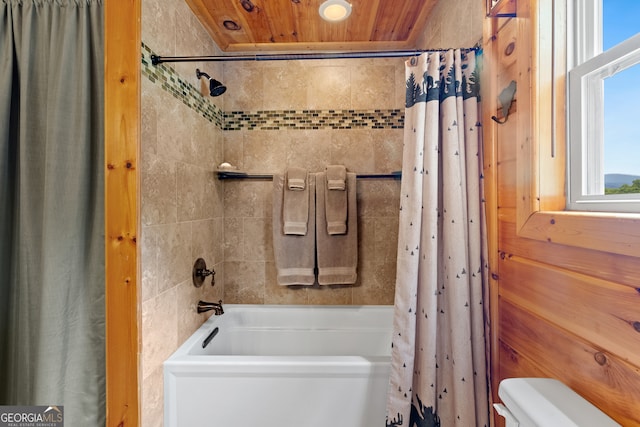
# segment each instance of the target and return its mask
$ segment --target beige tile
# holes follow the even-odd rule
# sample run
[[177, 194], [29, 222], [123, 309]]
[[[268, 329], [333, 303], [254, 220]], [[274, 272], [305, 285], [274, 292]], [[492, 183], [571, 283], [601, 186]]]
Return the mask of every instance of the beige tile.
[[356, 68], [352, 69], [351, 76], [351, 109], [370, 109], [374, 106], [379, 109], [386, 109], [393, 108], [395, 97], [395, 89], [396, 85], [395, 74], [395, 66], [391, 65], [372, 65], [364, 67]]
[[[177, 318], [178, 340], [180, 346], [197, 330], [211, 313], [207, 314], [197, 314], [197, 304], [203, 293], [200, 288], [195, 287], [190, 279], [177, 286], [177, 298], [176, 302], [177, 308]], [[211, 278], [209, 275], [202, 287], [209, 286]]]
[[397, 255], [398, 230], [399, 222], [398, 217], [380, 217], [375, 219], [375, 255], [372, 260], [376, 262], [395, 262]]
[[332, 135], [331, 164], [344, 164], [349, 171], [360, 173], [369, 173], [376, 172], [375, 169], [374, 145], [370, 134], [373, 130], [333, 130]]
[[161, 364], [155, 368], [152, 373], [143, 378], [141, 398], [141, 427], [159, 427], [163, 426], [164, 400], [163, 377], [163, 368]]
[[359, 286], [353, 287], [353, 304], [364, 305], [391, 305], [394, 303], [395, 285], [395, 262], [365, 262], [360, 271], [358, 280]]
[[142, 40], [153, 50], [159, 52], [160, 55], [170, 56], [175, 54], [175, 34], [173, 30], [175, 27], [175, 1], [143, 1], [141, 8], [141, 24]]
[[223, 215], [223, 183], [219, 181], [216, 174], [210, 169], [202, 169], [202, 177], [204, 186], [202, 191], [203, 195], [203, 209], [201, 213], [201, 219], [221, 218]]
[[177, 183], [177, 215], [178, 221], [185, 221], [207, 219], [222, 215], [221, 199], [222, 201], [221, 185], [212, 171], [201, 168], [197, 166], [179, 162], [176, 167], [177, 171], [176, 175]]
[[222, 263], [224, 260], [224, 252], [225, 246], [224, 235], [225, 237], [224, 228], [224, 219], [221, 217], [217, 217], [212, 220], [213, 224], [213, 232], [211, 244], [212, 244], [213, 250], [212, 264]]
[[264, 304], [265, 278], [265, 262], [225, 262], [225, 290], [224, 300], [228, 303], [259, 304]]
[[308, 109], [338, 110], [351, 108], [351, 87], [349, 86], [350, 70], [349, 66], [336, 66], [324, 65], [316, 67], [309, 73], [307, 91]]
[[271, 220], [262, 218], [245, 218], [243, 222], [244, 239], [243, 244], [244, 245], [243, 256], [243, 261], [269, 261], [273, 260], [272, 227]]
[[191, 277], [193, 261], [191, 244], [192, 240], [191, 223], [165, 224], [158, 228], [158, 291], [163, 292], [190, 278]]
[[215, 231], [215, 222], [213, 219], [192, 221], [192, 245], [191, 243], [192, 253], [191, 257], [193, 261], [198, 258], [203, 258], [209, 266], [215, 264], [215, 247], [217, 242], [214, 238]]
[[399, 213], [400, 181], [396, 181], [387, 179], [381, 180], [363, 180], [359, 181], [358, 194], [358, 211], [360, 216], [365, 217], [386, 217], [397, 216]]
[[224, 82], [228, 89], [224, 96], [224, 111], [248, 111], [263, 110], [264, 91], [262, 74], [263, 72], [259, 65], [244, 61], [224, 63]]
[[244, 133], [243, 150], [243, 158], [244, 170], [248, 172], [260, 172], [272, 173], [282, 171], [286, 168], [287, 152], [289, 145], [291, 135], [287, 132], [257, 130]]
[[244, 261], [244, 227], [243, 218], [239, 217], [229, 217], [224, 219], [224, 261]]
[[403, 61], [396, 66], [395, 75], [396, 86], [395, 90], [394, 103], [392, 108], [397, 109], [404, 111], [405, 106], [406, 102], [406, 89], [405, 66]]
[[[165, 107], [158, 109], [157, 118], [157, 153], [159, 157], [173, 161], [188, 161], [195, 158], [195, 154], [191, 152], [190, 133], [192, 117], [188, 110], [188, 108], [166, 91], [163, 91], [158, 102]], [[188, 145], [184, 141], [189, 141]]]
[[374, 161], [374, 168], [377, 173], [387, 173], [397, 171], [401, 171], [402, 167], [403, 145], [403, 129], [386, 129], [382, 130], [375, 130], [371, 132], [373, 139]]
[[309, 82], [308, 74], [306, 70], [299, 67], [296, 61], [286, 61], [271, 64], [273, 65], [263, 67], [263, 85], [264, 89], [263, 104], [263, 109], [268, 110], [298, 110], [308, 108], [307, 89]]
[[[230, 217], [263, 217], [265, 210], [265, 183], [258, 181], [236, 180], [230, 180], [224, 183], [224, 202], [225, 218]], [[267, 187], [272, 186], [271, 181]]]
[[141, 78], [141, 154], [143, 158], [149, 154], [156, 154], [157, 148], [157, 110], [160, 105], [158, 101], [159, 99], [159, 93], [162, 89], [146, 78]]
[[149, 154], [144, 157], [142, 165], [141, 176], [141, 221], [143, 225], [150, 225], [167, 223], [176, 221], [177, 215], [177, 207], [176, 168], [175, 163], [164, 160], [153, 154]]
[[200, 287], [200, 295], [201, 299], [208, 301], [215, 301], [224, 300], [224, 289], [225, 275], [224, 262], [220, 262], [213, 265], [212, 268], [216, 271], [215, 277], [215, 281], [213, 285], [211, 285], [211, 282], [207, 282], [206, 286]]
[[364, 260], [373, 259], [376, 253], [376, 218], [371, 218], [363, 217], [358, 219], [358, 259], [359, 269]]
[[216, 170], [221, 163], [225, 161], [224, 158], [223, 145], [224, 147], [223, 131], [212, 123], [211, 125], [215, 127], [208, 127], [209, 131], [207, 133], [207, 142], [213, 145], [213, 161], [211, 161], [211, 158], [207, 158], [203, 159], [209, 164], [211, 170]]
[[[179, 1], [175, 3], [175, 20], [176, 24], [175, 31], [175, 42], [177, 55], [182, 56], [193, 56], [206, 54], [205, 45], [202, 40], [201, 33], [204, 31], [201, 25], [194, 25], [193, 15], [186, 2]], [[177, 63], [173, 64], [177, 72], [183, 76], [195, 78], [195, 70], [197, 67], [192, 63], [186, 62], [184, 63]], [[211, 76], [216, 76], [213, 74], [207, 70]]]
[[320, 286], [316, 285], [316, 286], [308, 288], [308, 302], [312, 305], [348, 305], [352, 304], [352, 294], [354, 286], [352, 285], [338, 285]]
[[180, 162], [176, 164], [177, 186], [177, 217], [178, 221], [189, 221], [203, 218], [204, 213], [205, 195], [204, 196], [206, 176], [203, 170], [190, 164]]
[[324, 170], [327, 164], [331, 164], [331, 138], [332, 130], [289, 130], [283, 132], [289, 134], [287, 152], [286, 167], [296, 166], [305, 168], [312, 172], [316, 172]]
[[142, 377], [146, 378], [166, 360], [178, 346], [176, 299], [176, 288], [174, 287], [143, 303], [142, 308]]
[[192, 110], [194, 128], [190, 130], [187, 136], [191, 138], [191, 143], [194, 148], [195, 156], [193, 164], [197, 165], [203, 169], [212, 170], [216, 169], [219, 163], [220, 155], [216, 156], [218, 148], [221, 153], [222, 139], [222, 131], [216, 127], [216, 125], [196, 112]]
[[141, 294], [141, 298], [143, 302], [156, 297], [158, 293], [158, 241], [157, 226], [150, 226], [142, 228], [140, 239], [142, 275], [141, 283], [142, 287]]
[[229, 163], [234, 166], [239, 170], [245, 170], [243, 159], [243, 154], [244, 146], [243, 148], [244, 134], [251, 131], [225, 131], [223, 134], [223, 156], [220, 163], [225, 162]]
[[265, 291], [264, 304], [290, 304], [303, 305], [308, 303], [308, 290], [306, 286], [282, 286], [277, 283], [277, 274], [274, 262], [267, 262], [265, 265]]

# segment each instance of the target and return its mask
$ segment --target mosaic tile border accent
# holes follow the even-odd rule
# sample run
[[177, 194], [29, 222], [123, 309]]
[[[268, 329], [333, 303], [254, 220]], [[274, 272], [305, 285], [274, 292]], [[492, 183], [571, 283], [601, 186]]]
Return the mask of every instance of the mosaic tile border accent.
[[298, 129], [302, 130], [315, 129], [400, 129], [404, 127], [404, 112], [398, 109], [388, 110], [301, 110], [264, 111], [248, 112], [239, 111], [225, 112], [225, 125], [224, 130], [228, 131], [243, 130], [265, 130]]
[[142, 75], [146, 76], [151, 82], [160, 84], [163, 89], [171, 94], [177, 99], [181, 101], [187, 106], [200, 114], [219, 128], [223, 130], [224, 124], [224, 114], [222, 110], [203, 96], [195, 86], [181, 78], [172, 67], [162, 64], [155, 66], [151, 63], [151, 55], [155, 53], [146, 45], [142, 42]]
[[226, 131], [251, 130], [279, 130], [284, 129], [295, 130], [336, 129], [402, 129], [404, 125], [404, 111], [400, 109], [377, 110], [286, 110], [258, 111], [238, 111], [224, 112], [200, 93], [196, 87], [182, 79], [172, 67], [162, 64], [155, 66], [151, 63], [151, 55], [155, 53], [146, 45], [142, 42], [142, 74], [148, 78], [151, 82], [160, 84], [163, 89], [214, 124], [220, 129]]

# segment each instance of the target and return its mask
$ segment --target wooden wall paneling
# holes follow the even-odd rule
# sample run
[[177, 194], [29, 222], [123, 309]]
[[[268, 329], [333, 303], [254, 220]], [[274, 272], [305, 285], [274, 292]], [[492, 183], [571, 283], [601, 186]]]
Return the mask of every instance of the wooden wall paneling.
[[603, 251], [597, 251], [576, 247], [569, 248], [565, 245], [534, 239], [521, 238], [517, 234], [515, 223], [503, 221], [499, 224], [500, 248], [506, 255], [514, 255], [539, 261], [554, 266], [634, 288], [639, 288], [638, 279], [640, 275], [640, 264], [635, 257], [618, 255], [614, 253]]
[[500, 306], [501, 331], [505, 349], [510, 349], [510, 353], [503, 350], [506, 368], [504, 372], [516, 377], [539, 376], [557, 378], [563, 378], [565, 383], [585, 398], [625, 426], [640, 426], [640, 414], [635, 406], [640, 400], [640, 370], [598, 346], [581, 339], [508, 302], [503, 302]]
[[[513, 378], [551, 378], [554, 376], [552, 371], [546, 367], [536, 362], [536, 360], [528, 358], [522, 348], [523, 354], [522, 355], [515, 349], [505, 342], [504, 337], [500, 339], [500, 351], [499, 355], [500, 361], [500, 379]], [[507, 324], [515, 328], [512, 321]], [[500, 315], [506, 315], [503, 308]]]
[[510, 302], [585, 340], [598, 345], [624, 360], [640, 367], [640, 312], [638, 308], [640, 301], [640, 294], [636, 289], [550, 266], [515, 256], [500, 258], [500, 293], [501, 303]]
[[140, 60], [141, 54], [140, 11], [141, 5], [139, 0], [131, 0], [124, 2], [105, 2], [105, 36], [104, 40], [105, 60], [105, 257], [106, 283], [105, 293], [106, 305], [106, 426], [135, 427], [140, 424], [139, 390], [138, 376], [139, 372], [139, 294], [138, 290], [139, 276], [138, 236], [140, 112]]
[[518, 88], [522, 87], [521, 97], [526, 97], [527, 113], [518, 117], [523, 121], [519, 141], [523, 144], [520, 158], [521, 164], [518, 169], [519, 183], [518, 202], [522, 201], [518, 214], [518, 223], [522, 228], [534, 213], [544, 209], [563, 210], [565, 205], [564, 190], [565, 159], [564, 154], [564, 120], [558, 120], [564, 110], [564, 86], [559, 84], [565, 80], [556, 81], [564, 62], [560, 60], [565, 54], [565, 32], [555, 30], [553, 25], [556, 19], [560, 22], [566, 19], [563, 10], [567, 8], [563, 0], [557, 0], [550, 2], [531, 0], [518, 3], [520, 21], [519, 34], [521, 46], [528, 48], [518, 56], [520, 71]]
[[[494, 83], [483, 99], [494, 99], [502, 89], [495, 82], [499, 79], [504, 83], [513, 74], [517, 82], [516, 111], [505, 125], [491, 125], [491, 131], [485, 129], [485, 146], [493, 148], [496, 158], [495, 187], [498, 216], [488, 227], [496, 226], [497, 240], [489, 240], [490, 252], [497, 260], [491, 267], [494, 290], [490, 300], [492, 313], [492, 360], [494, 388], [502, 378], [524, 376], [554, 377], [566, 383], [626, 426], [640, 426], [640, 321], [638, 279], [640, 275], [640, 216], [631, 214], [603, 214], [564, 212], [565, 141], [563, 48], [551, 50], [552, 37], [563, 46], [567, 28], [551, 25], [564, 20], [562, 14], [552, 10], [551, 2], [536, 0], [520, 0], [516, 17], [498, 29], [494, 18], [485, 20], [485, 39], [502, 46], [514, 39], [509, 24], [516, 23], [516, 62], [500, 68], [500, 49], [491, 49], [497, 69], [489, 74]], [[555, 0], [556, 8], [565, 8], [565, 0]], [[555, 136], [555, 151], [551, 143]]]
[[498, 214], [501, 222], [515, 222], [516, 214], [517, 210], [513, 207], [501, 207]]
[[[523, 145], [518, 157], [518, 234], [524, 237], [541, 240], [549, 240], [570, 246], [581, 247], [639, 257], [640, 232], [638, 215], [612, 214], [599, 214], [565, 211], [565, 161], [566, 157], [565, 126], [565, 80], [563, 76], [566, 32], [565, 25], [552, 26], [553, 22], [562, 22], [566, 5], [565, 0], [550, 2], [531, 0], [517, 3], [524, 13], [519, 34], [531, 40], [531, 54], [518, 56], [519, 67], [523, 85], [528, 84], [529, 89], [527, 103], [530, 107], [529, 113], [517, 115], [523, 120], [519, 142]], [[555, 135], [554, 157], [551, 149]], [[560, 220], [564, 226], [558, 228]], [[555, 39], [555, 48], [551, 47]], [[552, 118], [553, 111], [557, 114]]]
[[534, 143], [533, 136], [534, 119], [532, 115], [532, 94], [535, 90], [534, 77], [537, 71], [533, 60], [537, 44], [532, 35], [532, 30], [538, 17], [533, 11], [535, 0], [530, 1], [519, 1], [517, 5], [517, 17], [518, 29], [517, 34], [519, 47], [517, 53], [518, 70], [517, 79], [517, 96], [519, 107], [519, 112], [514, 118], [517, 122], [517, 139], [518, 145], [516, 182], [518, 191], [517, 204], [517, 223], [519, 228], [526, 223], [531, 213], [539, 210], [537, 170], [537, 149]]
[[586, 248], [624, 255], [640, 257], [640, 217], [636, 214], [597, 214], [585, 212], [558, 211], [538, 212], [530, 217], [525, 227], [521, 228], [519, 234], [524, 237], [532, 238], [582, 248]]
[[[566, 132], [564, 119], [566, 99], [565, 76], [567, 71], [566, 66], [566, 25], [555, 25], [556, 22], [563, 23], [567, 21], [566, 12], [567, 7], [566, 0], [555, 0], [551, 2], [542, 2], [540, 8], [546, 7], [548, 11], [543, 23], [539, 22], [539, 32], [546, 51], [551, 53], [539, 57], [539, 84], [544, 86], [540, 88], [541, 95], [538, 104], [537, 113], [541, 126], [537, 137], [539, 149], [540, 211], [563, 210], [566, 205], [565, 189], [566, 185]], [[542, 75], [549, 76], [543, 79]]]
[[517, 19], [510, 19], [505, 21], [504, 25], [499, 30], [496, 34], [496, 47], [495, 56], [496, 54], [497, 67], [493, 72], [499, 75], [508, 74], [509, 80], [502, 81], [498, 78], [499, 83], [498, 87], [499, 91], [503, 84], [508, 84], [515, 76], [512, 71], [517, 65], [518, 50], [517, 37], [517, 32], [518, 28]]
[[498, 152], [498, 174], [500, 178], [498, 182], [498, 209], [511, 208], [516, 208], [516, 196], [517, 188], [515, 179], [511, 178], [515, 176], [517, 163], [516, 154], [518, 142], [517, 137], [518, 132], [516, 119], [498, 126], [497, 138]]
[[489, 296], [489, 319], [485, 319], [489, 325], [489, 335], [486, 341], [490, 348], [490, 360], [489, 360], [491, 396], [492, 401], [498, 401], [498, 378], [499, 366], [498, 349], [499, 323], [497, 305], [498, 291], [498, 264], [497, 260], [498, 232], [498, 204], [497, 197], [498, 167], [497, 124], [490, 119], [495, 113], [497, 108], [495, 71], [497, 67], [496, 62], [496, 49], [495, 36], [491, 31], [487, 32], [488, 26], [485, 21], [483, 39], [483, 59], [481, 95], [483, 102], [482, 112], [483, 134], [483, 178], [487, 236], [489, 275], [487, 286], [489, 291], [483, 294]]
[[[504, 179], [504, 177], [515, 176], [516, 170], [516, 159], [518, 127], [518, 109], [517, 105], [518, 91], [516, 90], [515, 99], [510, 108], [505, 122], [496, 125], [498, 173], [498, 206], [501, 218], [505, 213], [504, 209], [515, 207], [516, 180], [511, 179]], [[517, 79], [517, 63], [518, 51], [517, 36], [518, 23], [517, 19], [510, 19], [500, 29], [497, 34], [496, 43], [497, 48], [495, 53], [496, 59], [496, 93], [495, 98], [513, 81]], [[505, 120], [501, 107], [499, 104], [498, 109], [495, 113], [499, 120]]]

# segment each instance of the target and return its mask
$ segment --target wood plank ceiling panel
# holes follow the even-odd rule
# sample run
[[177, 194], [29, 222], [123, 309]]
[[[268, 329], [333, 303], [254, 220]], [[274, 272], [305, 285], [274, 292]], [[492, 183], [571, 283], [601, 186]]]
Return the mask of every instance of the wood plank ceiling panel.
[[424, 28], [427, 19], [437, 0], [351, 0], [352, 14], [347, 20], [331, 24], [320, 18], [318, 11], [320, 4], [325, 0], [185, 0], [219, 47], [224, 51], [236, 52], [241, 51], [359, 50], [420, 49], [415, 44]]

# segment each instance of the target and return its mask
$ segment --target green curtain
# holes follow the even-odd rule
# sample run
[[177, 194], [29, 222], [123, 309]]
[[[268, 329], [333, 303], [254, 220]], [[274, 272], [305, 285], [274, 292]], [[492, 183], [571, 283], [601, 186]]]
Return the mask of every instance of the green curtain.
[[103, 9], [101, 0], [0, 0], [0, 405], [64, 405], [66, 426], [96, 426], [105, 424], [104, 267], [104, 233], [103, 148], [104, 144], [103, 93]]

